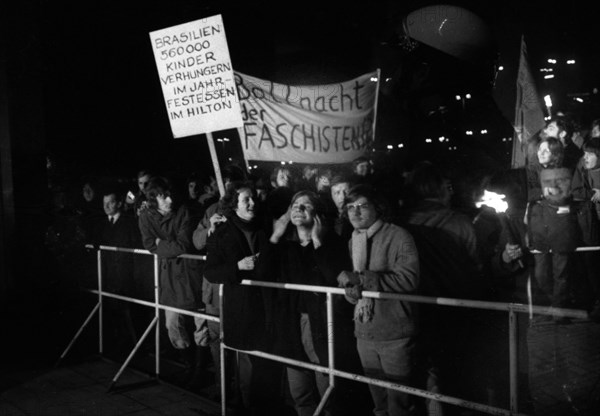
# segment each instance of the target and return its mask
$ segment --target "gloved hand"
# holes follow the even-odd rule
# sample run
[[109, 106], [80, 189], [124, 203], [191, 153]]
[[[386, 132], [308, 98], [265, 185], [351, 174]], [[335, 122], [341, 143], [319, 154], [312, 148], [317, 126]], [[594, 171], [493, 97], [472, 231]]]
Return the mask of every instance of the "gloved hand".
[[362, 286], [358, 285], [349, 285], [345, 286], [345, 296], [346, 300], [352, 304], [357, 304], [358, 300], [362, 298]]
[[339, 287], [346, 287], [351, 286], [360, 285], [361, 282], [359, 273], [351, 272], [347, 271], [343, 271], [338, 275], [337, 279]]

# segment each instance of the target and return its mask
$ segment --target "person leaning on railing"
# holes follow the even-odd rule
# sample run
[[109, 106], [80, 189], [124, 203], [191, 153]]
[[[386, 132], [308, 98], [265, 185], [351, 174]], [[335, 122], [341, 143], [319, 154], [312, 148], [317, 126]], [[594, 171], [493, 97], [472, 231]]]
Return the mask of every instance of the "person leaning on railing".
[[[582, 233], [583, 243], [587, 246], [600, 246], [600, 137], [590, 137], [583, 145], [584, 154], [575, 170], [572, 183], [574, 200], [579, 204], [578, 220]], [[600, 322], [600, 281], [597, 276], [600, 268], [600, 255], [596, 250], [579, 254], [583, 274], [585, 278], [585, 289], [579, 292], [585, 293], [590, 301], [586, 307], [589, 311], [590, 318], [596, 322]], [[597, 122], [594, 126], [598, 129]]]
[[[139, 224], [144, 248], [157, 255], [160, 262], [159, 270], [160, 304], [190, 310], [198, 310], [201, 305], [201, 269], [197, 259], [176, 258], [182, 254], [190, 253], [192, 249], [192, 229], [189, 212], [185, 206], [176, 204], [171, 195], [172, 188], [169, 181], [162, 177], [152, 177], [146, 190], [147, 208], [140, 212]], [[204, 318], [193, 317], [195, 329], [192, 334], [188, 329], [187, 323], [191, 318], [187, 315], [167, 310], [164, 315], [169, 338], [174, 348], [178, 350], [186, 367], [185, 384], [195, 383], [202, 374], [201, 370], [205, 363], [204, 344], [206, 340], [207, 331]]]
[[[262, 251], [257, 268], [257, 276], [260, 280], [322, 286], [337, 286], [336, 276], [344, 269], [349, 267], [350, 261], [345, 243], [334, 231], [326, 228], [323, 218], [323, 205], [314, 191], [306, 190], [295, 193], [286, 213], [275, 222], [269, 243]], [[298, 360], [328, 366], [328, 337], [326, 295], [307, 291], [279, 290], [272, 315], [275, 319], [272, 337], [276, 340], [274, 353]], [[287, 366], [287, 379], [298, 416], [312, 416], [330, 384], [327, 374], [294, 366]], [[337, 295], [334, 305], [334, 323], [335, 367], [347, 365], [348, 343], [352, 340], [351, 329], [351, 306]], [[341, 387], [337, 385], [333, 396], [325, 408], [325, 414], [335, 414], [334, 408], [342, 404], [337, 393]]]
[[[361, 290], [410, 294], [418, 289], [420, 269], [417, 249], [413, 238], [405, 229], [384, 221], [385, 205], [381, 197], [369, 185], [357, 185], [350, 190], [346, 202], [348, 217], [354, 228], [350, 244], [350, 250], [353, 268], [341, 272], [337, 279], [340, 286], [345, 287], [347, 300], [355, 304], [354, 318], [358, 352], [366, 376], [404, 384], [412, 384], [414, 375], [413, 367], [416, 360], [416, 343], [417, 327], [414, 308], [415, 304], [398, 300], [387, 300], [362, 297]], [[369, 385], [375, 407], [374, 414], [403, 415], [413, 414], [415, 406], [414, 396], [395, 390]]]
[[[575, 275], [574, 265], [576, 248], [581, 244], [581, 232], [575, 207], [572, 200], [571, 181], [572, 176], [568, 168], [556, 167], [551, 167], [540, 170], [540, 180], [543, 196], [540, 200], [528, 203], [526, 217], [528, 229], [529, 241], [532, 248], [539, 251], [534, 257], [534, 274], [535, 284], [532, 289], [534, 304], [559, 308], [567, 308], [571, 306], [571, 296]], [[554, 316], [540, 315], [533, 319], [538, 321], [554, 319], [556, 323], [569, 323], [571, 319], [558, 315]]]

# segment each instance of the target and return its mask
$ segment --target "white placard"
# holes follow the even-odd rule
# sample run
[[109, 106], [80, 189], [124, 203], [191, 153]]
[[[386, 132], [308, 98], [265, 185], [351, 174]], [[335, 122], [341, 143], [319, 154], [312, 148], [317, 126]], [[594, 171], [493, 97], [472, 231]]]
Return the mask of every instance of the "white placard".
[[233, 128], [240, 128], [243, 124], [224, 27], [221, 14], [149, 33], [173, 136], [177, 138]]

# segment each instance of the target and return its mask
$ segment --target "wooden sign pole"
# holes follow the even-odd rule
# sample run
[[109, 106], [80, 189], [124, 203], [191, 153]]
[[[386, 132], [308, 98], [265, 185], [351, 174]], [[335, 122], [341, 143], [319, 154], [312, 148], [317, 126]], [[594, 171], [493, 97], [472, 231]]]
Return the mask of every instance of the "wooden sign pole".
[[207, 139], [215, 174], [215, 178], [216, 178], [219, 190], [220, 196], [223, 197], [225, 193], [225, 189], [221, 172], [217, 155], [212, 132], [206, 133]]

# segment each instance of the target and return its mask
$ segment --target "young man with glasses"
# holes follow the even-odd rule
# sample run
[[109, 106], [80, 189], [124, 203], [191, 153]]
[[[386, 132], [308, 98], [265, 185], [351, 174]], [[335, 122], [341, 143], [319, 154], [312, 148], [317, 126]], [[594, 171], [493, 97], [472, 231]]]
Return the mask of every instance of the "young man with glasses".
[[[417, 250], [412, 236], [403, 228], [384, 221], [385, 202], [369, 185], [357, 185], [350, 190], [346, 200], [346, 208], [349, 219], [354, 229], [349, 245], [354, 270], [341, 272], [338, 277], [339, 286], [346, 288], [346, 299], [355, 305], [354, 319], [358, 353], [366, 376], [405, 385], [411, 385], [414, 374], [416, 326], [414, 304], [399, 300], [387, 300], [361, 297], [361, 290], [406, 294], [415, 292], [419, 282], [419, 262]], [[374, 404], [374, 415], [413, 415], [415, 405], [413, 397], [400, 391], [369, 385]]]

